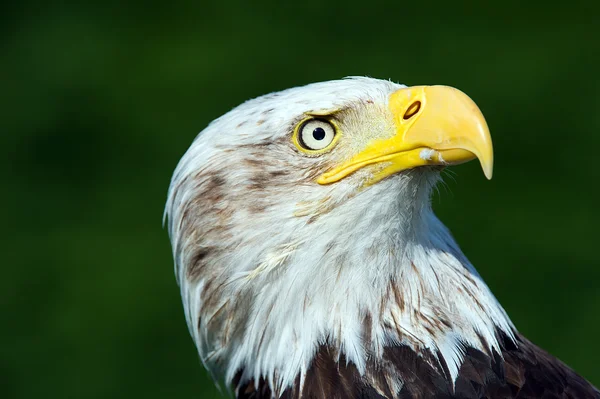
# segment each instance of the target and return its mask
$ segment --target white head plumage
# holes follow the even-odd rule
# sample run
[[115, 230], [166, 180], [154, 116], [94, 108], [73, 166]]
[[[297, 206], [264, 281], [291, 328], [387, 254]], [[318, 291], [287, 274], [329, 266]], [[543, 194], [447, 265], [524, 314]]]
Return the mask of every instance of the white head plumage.
[[[431, 209], [429, 199], [432, 187], [439, 181], [440, 165], [462, 158], [446, 148], [417, 147], [416, 167], [400, 170], [398, 159], [387, 158], [350, 171], [339, 167], [399, 134], [393, 95], [406, 86], [369, 78], [353, 78], [299, 87], [250, 100], [211, 123], [193, 143], [176, 168], [169, 191], [166, 214], [188, 326], [206, 367], [228, 383], [264, 379], [276, 393], [302, 382], [317, 352], [325, 345], [333, 351], [335, 358], [354, 364], [359, 374], [369, 379], [369, 361], [383, 357], [386, 346], [401, 343], [418, 353], [427, 352], [444, 360], [452, 379], [456, 377], [464, 355], [464, 344], [488, 353], [498, 350], [497, 330], [512, 338], [513, 327], [505, 313]], [[424, 98], [409, 104], [402, 117], [408, 120], [428, 107]], [[304, 140], [299, 131], [309, 121], [313, 124], [307, 134], [316, 134]], [[403, 383], [399, 376], [390, 378], [388, 384], [398, 390]], [[318, 140], [333, 138], [326, 128], [331, 125], [336, 137], [321, 148]]]

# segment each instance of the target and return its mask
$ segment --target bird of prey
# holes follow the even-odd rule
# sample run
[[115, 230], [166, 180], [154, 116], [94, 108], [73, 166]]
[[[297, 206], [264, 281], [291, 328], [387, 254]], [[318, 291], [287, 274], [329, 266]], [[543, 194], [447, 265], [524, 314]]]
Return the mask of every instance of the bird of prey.
[[487, 123], [476, 104], [463, 92], [447, 86], [407, 86], [370, 78], [356, 77], [293, 88], [247, 101], [216, 120], [199, 134], [178, 164], [171, 181], [165, 213], [188, 327], [205, 367], [238, 398], [465, 398], [600, 398], [600, 392], [578, 374], [522, 336], [430, 206], [430, 195], [445, 167], [478, 158], [486, 178], [492, 178], [493, 150]]

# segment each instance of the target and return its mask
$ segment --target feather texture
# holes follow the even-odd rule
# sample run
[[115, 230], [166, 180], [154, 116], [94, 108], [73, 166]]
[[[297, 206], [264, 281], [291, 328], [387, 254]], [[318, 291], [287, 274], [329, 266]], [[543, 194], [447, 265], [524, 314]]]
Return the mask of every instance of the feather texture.
[[[319, 175], [365, 148], [374, 140], [388, 138], [395, 134], [393, 119], [387, 107], [389, 95], [403, 86], [375, 79], [355, 78], [298, 87], [248, 101], [213, 122], [199, 135], [178, 164], [171, 183], [165, 212], [188, 326], [202, 361], [216, 379], [234, 387], [238, 398], [542, 398], [598, 398], [597, 391], [567, 367], [520, 336], [499, 303], [430, 207], [430, 193], [439, 180], [439, 168], [429, 167], [406, 170], [365, 188], [364, 182], [379, 166], [365, 167], [334, 184], [320, 185], [314, 182]], [[315, 113], [334, 120], [342, 136], [333, 150], [316, 156], [301, 154], [291, 141], [295, 126]]]
[[[292, 387], [285, 390], [279, 397], [289, 399], [375, 399], [442, 398], [479, 399], [483, 398], [506, 399], [517, 398], [524, 399], [545, 398], [568, 399], [600, 399], [600, 393], [584, 379], [558, 360], [534, 345], [518, 334], [516, 343], [507, 337], [501, 337], [501, 351], [487, 354], [468, 346], [464, 347], [465, 355], [457, 379], [453, 382], [439, 357], [428, 352], [418, 353], [405, 346], [386, 347], [383, 359], [372, 361], [365, 376], [360, 374], [353, 364], [349, 364], [342, 358], [336, 362], [335, 351], [326, 346], [321, 346], [314, 359], [301, 386], [299, 376]], [[236, 392], [238, 398], [251, 399], [268, 399], [275, 398], [267, 383], [262, 379], [257, 385], [250, 381], [238, 386]], [[402, 387], [397, 391], [386, 383], [386, 377], [391, 375], [403, 381]]]

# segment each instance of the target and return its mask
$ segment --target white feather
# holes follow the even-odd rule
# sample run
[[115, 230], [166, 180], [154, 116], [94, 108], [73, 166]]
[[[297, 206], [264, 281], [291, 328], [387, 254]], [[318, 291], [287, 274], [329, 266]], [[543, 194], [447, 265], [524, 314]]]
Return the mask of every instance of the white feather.
[[[512, 337], [512, 324], [488, 288], [461, 252], [448, 231], [432, 212], [429, 202], [430, 191], [439, 178], [437, 171], [426, 169], [406, 171], [363, 190], [361, 182], [370, 171], [362, 170], [334, 185], [322, 186], [315, 183], [273, 185], [253, 193], [248, 187], [253, 172], [235, 164], [245, 157], [257, 157], [251, 145], [289, 138], [294, 124], [309, 112], [345, 109], [348, 116], [343, 134], [347, 144], [327, 156], [333, 161], [352, 156], [372, 139], [391, 134], [386, 112], [388, 94], [402, 86], [374, 79], [354, 78], [292, 89], [246, 102], [213, 122], [197, 138], [181, 160], [172, 178], [166, 210], [177, 275], [189, 328], [205, 366], [228, 383], [243, 368], [243, 379], [264, 377], [275, 387], [290, 387], [298, 375], [304, 376], [318, 347], [325, 342], [338, 348], [361, 373], [365, 372], [368, 356], [381, 354], [385, 345], [402, 343], [419, 350], [430, 349], [446, 358], [451, 375], [455, 378], [462, 361], [461, 342], [482, 350], [498, 347], [494, 329], [500, 328]], [[194, 177], [199, 174], [221, 173], [227, 181], [227, 202], [211, 205], [236, 208], [228, 219], [228, 242], [221, 243], [203, 230], [211, 222], [204, 219], [213, 216], [209, 210], [201, 214], [185, 215], [192, 203], [202, 209], [201, 187]], [[194, 280], [187, 277], [191, 254], [200, 241], [231, 248], [215, 262], [213, 268]], [[303, 173], [321, 160], [296, 154], [287, 147], [278, 147], [260, 156], [293, 170], [289, 181], [302, 181]], [[452, 327], [432, 335], [413, 310], [434, 320], [441, 312], [451, 320]], [[203, 302], [202, 294], [212, 279], [217, 279], [223, 286], [215, 303]], [[247, 207], [260, 196], [268, 199], [268, 208], [262, 213], [251, 214]], [[228, 321], [219, 324], [219, 332], [211, 328], [211, 320], [222, 309], [228, 309]], [[365, 315], [373, 317], [370, 342], [363, 342]], [[391, 281], [402, 294], [406, 306], [400, 307], [390, 292]], [[186, 218], [195, 218], [193, 232], [182, 228]], [[480, 305], [476, 305], [464, 288], [477, 297]], [[423, 150], [420, 158], [429, 159], [434, 155]], [[235, 155], [226, 155], [224, 148], [233, 150]]]

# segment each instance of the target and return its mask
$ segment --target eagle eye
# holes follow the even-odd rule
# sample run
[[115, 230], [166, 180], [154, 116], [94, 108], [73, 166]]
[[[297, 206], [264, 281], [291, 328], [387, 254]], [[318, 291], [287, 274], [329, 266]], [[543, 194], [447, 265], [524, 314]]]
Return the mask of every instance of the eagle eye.
[[326, 151], [330, 149], [335, 141], [337, 134], [336, 126], [330, 121], [319, 119], [310, 119], [302, 122], [298, 127], [294, 136], [294, 140], [298, 148], [304, 152], [311, 154], [318, 154]]

